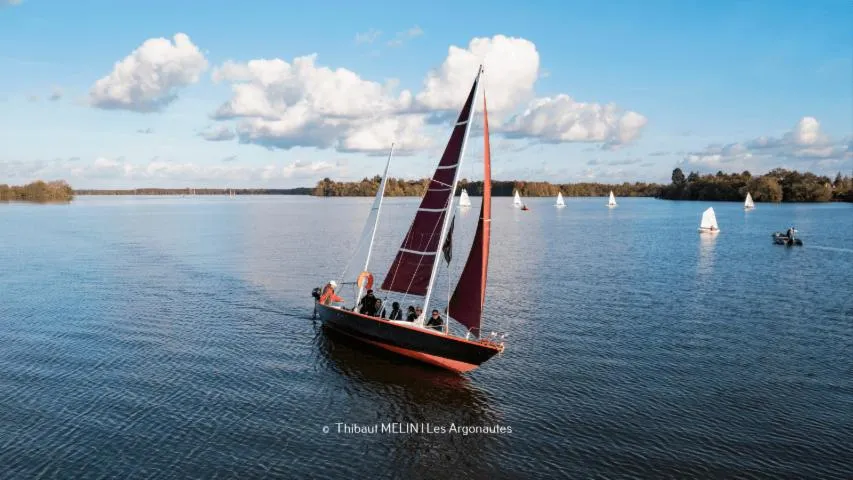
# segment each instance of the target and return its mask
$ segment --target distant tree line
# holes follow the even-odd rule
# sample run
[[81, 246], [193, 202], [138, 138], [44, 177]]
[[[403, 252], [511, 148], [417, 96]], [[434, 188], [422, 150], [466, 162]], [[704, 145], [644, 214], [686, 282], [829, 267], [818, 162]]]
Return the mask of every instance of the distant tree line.
[[[573, 184], [552, 184], [548, 182], [506, 181], [492, 181], [492, 196], [512, 196], [517, 189], [522, 196], [529, 197], [556, 196], [560, 191], [566, 196], [607, 196], [611, 190], [618, 196], [654, 197], [660, 193], [661, 185], [641, 182], [616, 184], [583, 183]], [[382, 179], [379, 175], [353, 182], [337, 182], [327, 178], [318, 182], [312, 193], [316, 196], [375, 196]], [[386, 187], [385, 196], [422, 196], [429, 183], [429, 179], [409, 180], [389, 178]], [[459, 183], [460, 187], [466, 189], [470, 195], [478, 196], [483, 194], [483, 181], [469, 181], [463, 178]]]
[[838, 173], [834, 181], [825, 176], [819, 176], [809, 172], [802, 173], [779, 168], [773, 170], [763, 175], [753, 176], [749, 171], [727, 174], [721, 171], [714, 174], [699, 175], [695, 171], [686, 176], [679, 167], [672, 171], [671, 183], [661, 188], [659, 198], [675, 200], [743, 201], [749, 191], [756, 202], [804, 202], [853, 201], [853, 179]]
[[162, 188], [110, 189], [112, 190], [96, 189], [79, 189], [74, 192], [79, 195], [228, 195], [231, 191], [236, 195], [310, 195], [313, 189], [306, 187], [299, 188], [281, 189], [248, 188], [238, 189], [212, 188], [195, 189], [191, 188], [170, 189]]
[[[327, 177], [317, 183], [312, 192], [313, 196], [337, 197], [351, 196], [355, 197], [364, 196], [374, 196], [378, 190], [382, 177], [377, 175], [371, 178], [364, 177], [361, 181], [347, 182], [340, 182], [334, 181]], [[425, 192], [430, 179], [406, 180], [394, 178], [389, 178], [386, 185], [385, 196], [421, 196]]]
[[44, 203], [53, 202], [68, 202], [72, 200], [74, 196], [74, 190], [65, 181], [61, 180], [46, 182], [39, 180], [23, 186], [10, 186], [6, 184], [0, 184], [0, 201], [23, 201]]

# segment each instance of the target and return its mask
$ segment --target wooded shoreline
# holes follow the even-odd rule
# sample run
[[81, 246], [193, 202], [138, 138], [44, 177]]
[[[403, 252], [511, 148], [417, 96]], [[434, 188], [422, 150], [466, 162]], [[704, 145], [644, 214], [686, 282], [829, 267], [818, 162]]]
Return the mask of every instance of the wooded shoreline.
[[46, 182], [40, 180], [21, 186], [12, 186], [5, 184], [0, 184], [0, 201], [6, 202], [11, 201], [17, 201], [41, 203], [65, 203], [71, 201], [74, 196], [74, 191], [65, 181], [61, 180]]
[[[554, 197], [560, 192], [566, 197], [606, 197], [612, 190], [617, 197], [651, 197], [670, 200], [714, 201], [731, 201], [742, 202], [749, 191], [756, 202], [853, 202], [853, 178], [839, 172], [832, 181], [829, 177], [777, 168], [763, 175], [754, 176], [748, 171], [729, 174], [719, 171], [715, 174], [699, 175], [696, 171], [686, 175], [679, 167], [672, 171], [671, 183], [667, 185], [641, 182], [614, 184], [593, 183], [589, 182], [561, 184], [515, 180], [492, 180], [492, 195], [496, 197], [511, 197], [517, 190], [523, 197]], [[123, 189], [73, 189], [63, 180], [48, 182], [39, 180], [23, 186], [0, 185], [0, 201], [59, 202], [70, 202], [75, 195], [179, 195], [183, 196], [204, 195], [308, 195], [322, 197], [371, 197], [375, 195], [382, 179], [378, 175], [371, 178], [366, 177], [359, 181], [340, 182], [325, 178], [317, 182], [316, 186], [284, 189], [258, 188], [145, 188]], [[388, 178], [385, 195], [389, 197], [421, 197], [429, 184], [428, 178], [415, 180]], [[482, 196], [483, 182], [463, 179], [459, 183], [460, 191], [464, 187], [470, 196]]]

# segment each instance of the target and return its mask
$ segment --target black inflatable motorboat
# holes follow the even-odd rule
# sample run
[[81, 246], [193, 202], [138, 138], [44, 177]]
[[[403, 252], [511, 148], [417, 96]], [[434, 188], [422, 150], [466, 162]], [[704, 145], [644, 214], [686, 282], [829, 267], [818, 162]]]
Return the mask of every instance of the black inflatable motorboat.
[[803, 244], [802, 240], [795, 237], [791, 237], [787, 234], [782, 232], [774, 232], [772, 236], [774, 243], [778, 245], [793, 246], [802, 246]]

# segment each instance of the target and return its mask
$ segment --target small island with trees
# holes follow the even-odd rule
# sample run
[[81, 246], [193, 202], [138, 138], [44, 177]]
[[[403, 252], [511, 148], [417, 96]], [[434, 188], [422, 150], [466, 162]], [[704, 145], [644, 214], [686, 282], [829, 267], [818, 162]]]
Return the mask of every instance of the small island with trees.
[[74, 196], [74, 191], [69, 184], [62, 180], [47, 182], [39, 180], [22, 186], [10, 186], [6, 184], [0, 184], [0, 202], [17, 201], [43, 203], [66, 203], [71, 201]]

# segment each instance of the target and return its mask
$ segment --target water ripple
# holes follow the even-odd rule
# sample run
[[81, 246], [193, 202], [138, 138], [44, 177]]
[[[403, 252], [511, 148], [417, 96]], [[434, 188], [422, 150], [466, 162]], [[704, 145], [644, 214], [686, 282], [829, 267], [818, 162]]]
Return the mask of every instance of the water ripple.
[[[0, 238], [0, 475], [5, 478], [459, 478], [853, 478], [853, 435], [853, 301], [848, 288], [853, 261], [846, 246], [853, 220], [843, 205], [763, 207], [746, 217], [737, 205], [714, 205], [725, 231], [713, 239], [700, 239], [694, 230], [702, 204], [626, 199], [610, 212], [597, 200], [568, 199], [568, 208], [557, 212], [545, 201], [532, 200], [526, 215], [496, 201], [485, 329], [509, 332], [507, 351], [468, 376], [453, 375], [374, 350], [327, 332], [311, 319], [310, 288], [338, 273], [352, 247], [371, 199], [257, 198], [223, 199], [83, 199], [64, 209], [25, 206], [4, 210]], [[342, 422], [369, 425], [395, 421], [434, 425], [500, 425], [512, 427], [511, 435], [400, 434], [370, 435], [322, 433]], [[417, 204], [409, 199], [390, 199], [377, 236], [376, 264], [388, 264]], [[802, 250], [773, 247], [767, 235], [793, 216], [810, 238]], [[471, 216], [459, 219], [455, 245], [470, 243]], [[436, 292], [446, 292], [448, 279], [440, 276]]]

